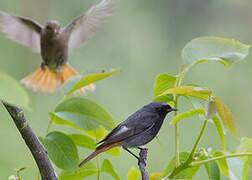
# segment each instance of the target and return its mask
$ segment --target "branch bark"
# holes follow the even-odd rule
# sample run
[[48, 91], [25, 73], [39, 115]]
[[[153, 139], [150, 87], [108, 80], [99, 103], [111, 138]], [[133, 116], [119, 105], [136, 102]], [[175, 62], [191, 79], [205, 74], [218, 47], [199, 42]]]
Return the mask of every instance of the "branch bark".
[[148, 149], [144, 148], [145, 149], [140, 149], [139, 158], [139, 160], [138, 165], [141, 172], [142, 178], [142, 180], [149, 180], [149, 176], [148, 173], [145, 168], [146, 166], [147, 153]]
[[35, 160], [40, 172], [42, 180], [58, 180], [57, 174], [56, 173], [50, 161], [46, 150], [43, 145], [42, 145], [24, 116], [23, 110], [15, 106], [2, 102], [5, 107], [11, 116], [15, 124], [26, 144], [30, 150]]

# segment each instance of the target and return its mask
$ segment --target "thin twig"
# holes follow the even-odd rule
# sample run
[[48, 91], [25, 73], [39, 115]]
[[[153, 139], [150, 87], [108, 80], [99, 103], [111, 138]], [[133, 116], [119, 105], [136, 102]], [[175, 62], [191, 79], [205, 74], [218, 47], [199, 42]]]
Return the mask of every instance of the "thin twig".
[[142, 149], [140, 149], [139, 158], [139, 160], [138, 165], [141, 172], [142, 178], [142, 180], [149, 180], [149, 176], [148, 173], [145, 168], [146, 166], [147, 153], [148, 149], [144, 148]]
[[50, 161], [46, 150], [37, 137], [29, 124], [26, 119], [24, 115], [23, 110], [15, 106], [2, 102], [5, 107], [11, 116], [14, 122], [26, 144], [30, 150], [36, 162], [40, 172], [42, 180], [58, 180], [57, 174], [56, 174]]
[[239, 153], [237, 154], [231, 154], [220, 156], [213, 158], [200, 161], [194, 162], [191, 163], [190, 166], [191, 167], [199, 166], [203, 164], [218, 160], [223, 159], [238, 157], [248, 156], [252, 156], [252, 153]]

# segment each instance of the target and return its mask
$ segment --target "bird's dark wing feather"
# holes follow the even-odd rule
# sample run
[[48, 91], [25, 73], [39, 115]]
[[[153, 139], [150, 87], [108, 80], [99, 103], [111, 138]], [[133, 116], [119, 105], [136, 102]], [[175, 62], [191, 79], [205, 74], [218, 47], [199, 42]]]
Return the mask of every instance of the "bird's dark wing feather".
[[90, 9], [74, 19], [74, 20], [63, 29], [67, 33], [71, 33], [69, 41], [69, 49], [72, 50], [78, 48], [81, 44], [85, 43], [96, 29], [103, 23], [106, 18], [110, 16], [114, 8], [114, 1], [116, 0], [102, 0], [101, 2], [91, 7]]
[[141, 112], [136, 112], [136, 113], [132, 115], [126, 120], [120, 124], [113, 130], [102, 140], [98, 143], [104, 142], [104, 144], [109, 144], [122, 141], [126, 138], [137, 135], [138, 134], [145, 131], [146, 130], [153, 126], [158, 115], [149, 112], [139, 113]]
[[25, 17], [20, 17], [8, 14], [1, 11], [0, 12], [0, 31], [4, 32], [9, 38], [30, 48], [35, 52], [40, 53], [40, 34], [42, 27], [42, 26], [33, 20], [30, 19]]

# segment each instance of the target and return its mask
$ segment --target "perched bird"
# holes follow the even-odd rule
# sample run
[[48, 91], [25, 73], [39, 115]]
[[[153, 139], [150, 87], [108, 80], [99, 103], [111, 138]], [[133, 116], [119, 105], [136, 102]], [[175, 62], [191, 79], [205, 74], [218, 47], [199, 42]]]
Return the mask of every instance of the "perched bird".
[[167, 114], [167, 113], [178, 110], [171, 107], [167, 104], [163, 102], [153, 102], [144, 106], [139, 110], [133, 114], [115, 128], [103, 139], [96, 144], [100, 144], [93, 153], [89, 155], [86, 159], [79, 164], [79, 168], [99, 154], [112, 148], [118, 146], [122, 146], [124, 149], [137, 158], [139, 158], [131, 152], [128, 148], [137, 148], [141, 149], [140, 146], [144, 145], [151, 141], [154, 137], [155, 138], [160, 129]]
[[[62, 84], [71, 77], [78, 74], [67, 62], [68, 60], [68, 53], [74, 49], [78, 48], [81, 44], [85, 43], [96, 29], [103, 23], [106, 18], [110, 16], [114, 8], [114, 0], [102, 0], [101, 2], [91, 7], [90, 9], [74, 19], [66, 26], [61, 28], [57, 21], [50, 21], [44, 26], [29, 18], [16, 16], [0, 11], [0, 31], [4, 32], [9, 38], [28, 47], [33, 51], [41, 54], [43, 61], [40, 68], [20, 81], [29, 88], [32, 88], [36, 91], [41, 90], [41, 92], [53, 92], [57, 86]], [[81, 90], [84, 94], [85, 89], [94, 90], [96, 85], [92, 84], [85, 87]]]

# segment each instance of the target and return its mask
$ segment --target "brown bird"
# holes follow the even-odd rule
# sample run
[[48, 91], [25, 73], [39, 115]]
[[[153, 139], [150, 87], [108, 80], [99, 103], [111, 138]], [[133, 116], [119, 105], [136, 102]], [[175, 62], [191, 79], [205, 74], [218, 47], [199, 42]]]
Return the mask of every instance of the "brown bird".
[[[106, 18], [110, 16], [114, 8], [114, 0], [102, 0], [101, 2], [91, 7], [90, 9], [74, 19], [65, 27], [61, 28], [57, 21], [48, 21], [44, 27], [30, 18], [11, 15], [4, 12], [0, 11], [0, 31], [4, 32], [9, 38], [28, 47], [33, 51], [41, 54], [43, 61], [40, 68], [20, 81], [28, 88], [32, 88], [36, 91], [41, 90], [41, 92], [53, 92], [58, 85], [61, 85], [71, 77], [78, 74], [67, 62], [68, 60], [68, 53], [77, 48], [88, 40], [94, 31], [103, 23]], [[86, 89], [91, 91], [95, 89], [95, 85], [91, 84], [80, 90], [83, 94]]]

